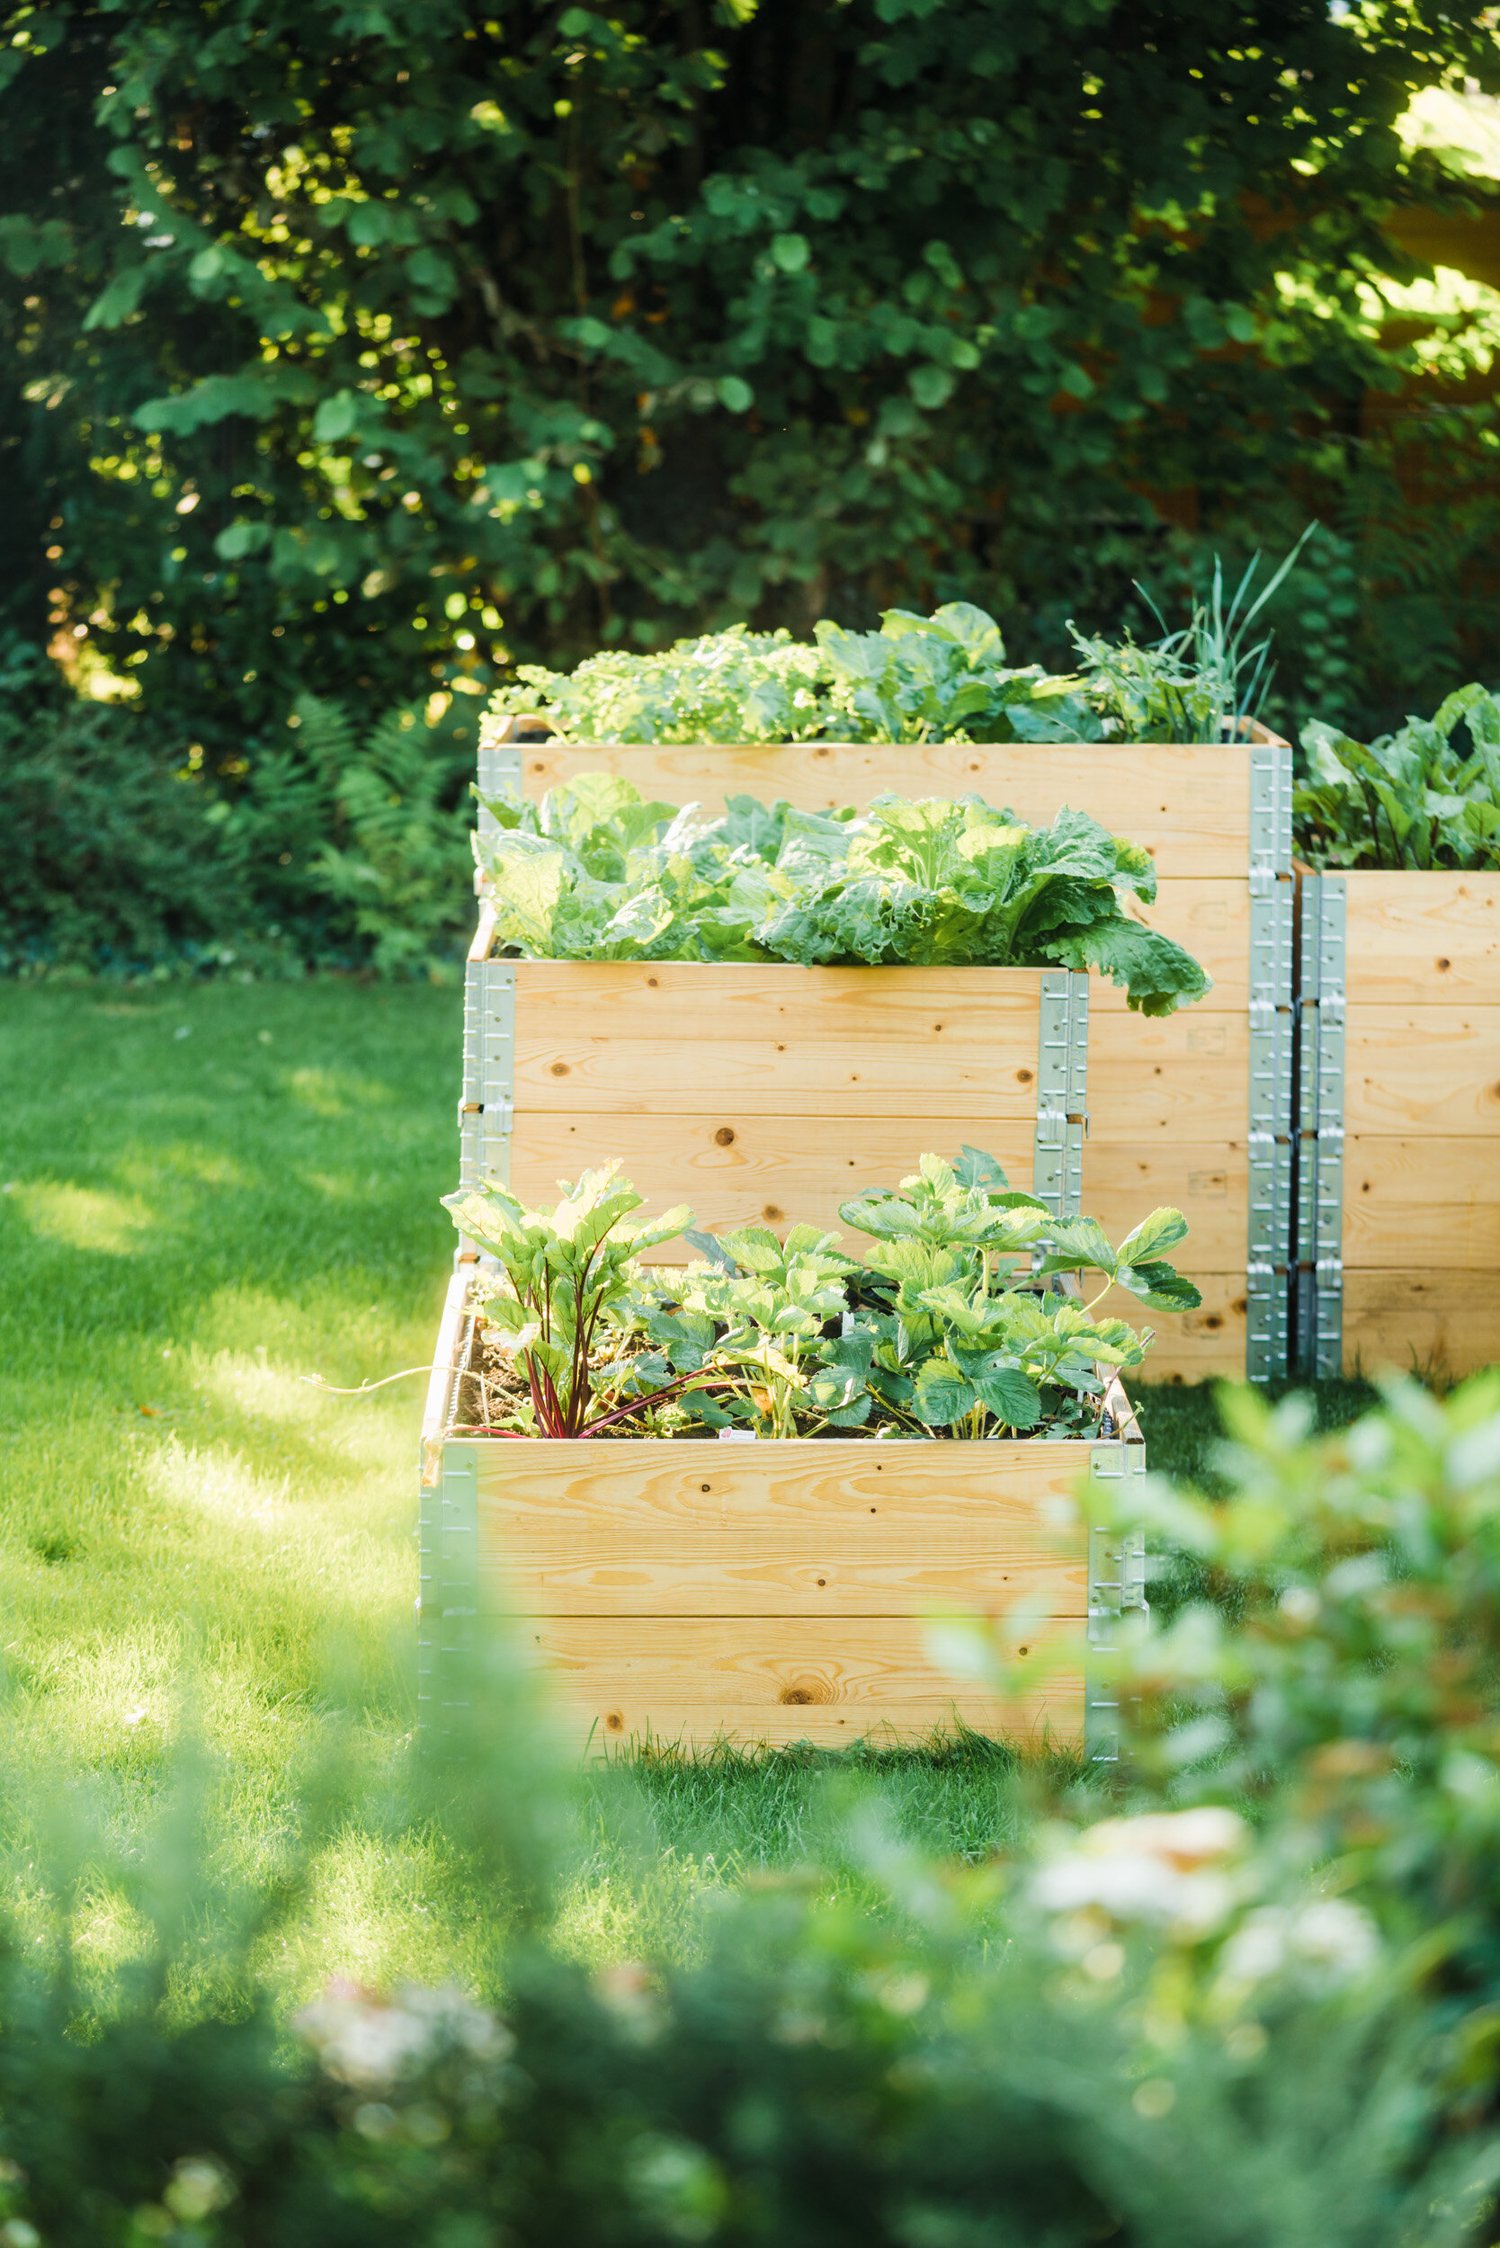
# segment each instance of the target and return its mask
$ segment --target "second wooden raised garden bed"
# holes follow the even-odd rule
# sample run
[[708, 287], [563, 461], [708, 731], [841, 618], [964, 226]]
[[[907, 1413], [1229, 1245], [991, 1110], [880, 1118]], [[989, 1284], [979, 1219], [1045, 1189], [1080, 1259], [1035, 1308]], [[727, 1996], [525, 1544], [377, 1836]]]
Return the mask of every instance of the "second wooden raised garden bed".
[[[791, 965], [521, 961], [494, 957], [492, 920], [483, 910], [467, 973], [461, 1184], [498, 1177], [526, 1201], [551, 1201], [558, 1181], [616, 1156], [648, 1203], [691, 1202], [699, 1223], [713, 1231], [789, 1219], [837, 1229], [840, 1201], [910, 1170], [920, 1148], [981, 1147], [1061, 1215], [1078, 1211], [1085, 1124], [1089, 978], [1056, 969], [805, 968]], [[1131, 1213], [1174, 1198], [1165, 1179], [1138, 1178]]]

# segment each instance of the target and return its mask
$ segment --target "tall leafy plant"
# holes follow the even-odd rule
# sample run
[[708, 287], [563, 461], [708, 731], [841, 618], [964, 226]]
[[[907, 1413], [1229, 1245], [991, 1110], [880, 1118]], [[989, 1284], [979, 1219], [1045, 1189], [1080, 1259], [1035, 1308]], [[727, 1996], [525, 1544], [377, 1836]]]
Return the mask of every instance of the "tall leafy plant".
[[1449, 695], [1430, 720], [1411, 718], [1395, 732], [1364, 744], [1321, 722], [1309, 722], [1301, 736], [1306, 772], [1294, 791], [1294, 816], [1300, 846], [1313, 862], [1324, 867], [1453, 868], [1500, 868], [1500, 697], [1473, 682]]

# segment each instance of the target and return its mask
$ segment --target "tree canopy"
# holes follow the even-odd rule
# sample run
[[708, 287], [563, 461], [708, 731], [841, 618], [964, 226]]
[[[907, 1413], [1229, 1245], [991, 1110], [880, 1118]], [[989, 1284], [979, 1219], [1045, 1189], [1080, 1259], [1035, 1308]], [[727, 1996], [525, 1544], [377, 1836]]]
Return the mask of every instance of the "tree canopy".
[[1393, 209], [1470, 194], [1397, 130], [1416, 86], [1500, 80], [1495, 37], [1475, 9], [1420, 0], [1060, 0], [1029, 10], [986, 0], [634, 0], [604, 9], [445, 0], [47, 0], [6, 10], [0, 255], [15, 284], [3, 317], [14, 605], [53, 587], [53, 619], [174, 706], [187, 695], [252, 724], [288, 676], [323, 689], [380, 681], [403, 693], [434, 658], [486, 676], [497, 650], [554, 660], [603, 641], [644, 644], [737, 615], [797, 624], [830, 607], [860, 620], [881, 600], [973, 595], [1053, 624], [1135, 543], [1155, 501], [1191, 485], [1215, 518], [1247, 517], [1328, 469], [1360, 393], [1401, 373], [1375, 316], [1381, 284], [1416, 272], [1384, 225]]

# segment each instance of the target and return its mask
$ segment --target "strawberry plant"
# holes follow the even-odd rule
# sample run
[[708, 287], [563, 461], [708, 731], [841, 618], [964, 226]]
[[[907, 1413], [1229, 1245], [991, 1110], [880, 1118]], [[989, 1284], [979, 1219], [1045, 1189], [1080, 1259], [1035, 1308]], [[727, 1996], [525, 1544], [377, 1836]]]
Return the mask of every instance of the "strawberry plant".
[[[756, 1226], [719, 1236], [695, 1232], [683, 1207], [640, 1221], [641, 1199], [611, 1165], [585, 1175], [551, 1213], [529, 1211], [499, 1185], [446, 1199], [454, 1220], [494, 1258], [498, 1271], [478, 1284], [486, 1350], [479, 1377], [485, 1432], [535, 1436], [686, 1436], [736, 1427], [771, 1440], [796, 1436], [1073, 1434], [1097, 1426], [1107, 1373], [1143, 1362], [1152, 1336], [1100, 1311], [1052, 1276], [1088, 1272], [1163, 1311], [1191, 1309], [1199, 1295], [1160, 1255], [1188, 1230], [1176, 1210], [1158, 1210], [1115, 1248], [1092, 1219], [1060, 1224], [1035, 1197], [1012, 1190], [993, 1158], [966, 1147], [954, 1163], [929, 1153], [897, 1189], [868, 1191], [842, 1206], [843, 1221], [869, 1242], [861, 1259], [842, 1249], [835, 1235], [798, 1225], [783, 1240]], [[637, 1256], [682, 1232], [701, 1255], [684, 1269], [645, 1268]]]

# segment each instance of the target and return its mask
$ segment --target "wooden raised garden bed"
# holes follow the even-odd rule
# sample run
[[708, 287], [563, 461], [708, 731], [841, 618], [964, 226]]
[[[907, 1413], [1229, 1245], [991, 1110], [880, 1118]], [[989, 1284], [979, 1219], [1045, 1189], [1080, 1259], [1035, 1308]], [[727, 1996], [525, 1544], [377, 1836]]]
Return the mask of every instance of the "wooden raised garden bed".
[[[1087, 1167], [1088, 1203], [1108, 1228], [1124, 1229], [1156, 1201], [1180, 1205], [1193, 1228], [1181, 1265], [1204, 1293], [1203, 1307], [1160, 1332], [1152, 1377], [1284, 1373], [1291, 1250], [1292, 914], [1289, 746], [1263, 731], [1235, 745], [891, 745], [653, 746], [559, 743], [527, 720], [491, 725], [479, 763], [482, 794], [539, 794], [590, 770], [624, 774], [647, 796], [719, 810], [731, 794], [787, 799], [805, 809], [867, 804], [878, 793], [982, 795], [1041, 825], [1070, 804], [1146, 844], [1157, 861], [1160, 894], [1149, 918], [1200, 958], [1215, 980], [1208, 998], [1161, 1021], [1132, 1016], [1120, 991], [1095, 980], [1090, 1008]], [[1007, 1047], [997, 1071], [992, 1039], [980, 1022], [963, 1031], [945, 1002], [911, 1041], [903, 1078], [892, 1075], [884, 1115], [922, 1119], [921, 1145], [958, 1145], [935, 1137], [930, 1102], [948, 1103], [956, 1127], [975, 1085], [1016, 1075]], [[877, 1097], [852, 1035], [846, 1035], [839, 1103], [820, 1112], [819, 1133], [870, 1130], [864, 1103]], [[725, 1114], [711, 1128], [740, 1131], [730, 1091], [747, 1083], [726, 1039], [704, 1052], [696, 1083], [725, 1088]], [[616, 1111], [609, 1147], [644, 1188], [632, 1156], [650, 1111]], [[748, 1139], [735, 1142], [743, 1162], [774, 1139], [741, 1099]], [[673, 1182], [678, 1193], [716, 1161], [706, 1143]], [[1002, 1128], [985, 1087], [977, 1145]], [[774, 1191], [735, 1206], [756, 1213], [784, 1200]], [[902, 1083], [913, 1106], [897, 1111], [891, 1098]], [[575, 1071], [570, 1089], [583, 1095], [589, 1072]], [[853, 971], [919, 977], [927, 971]]]
[[1500, 1359], [1500, 874], [1358, 870], [1303, 877], [1300, 886], [1302, 994], [1299, 1085], [1298, 1268], [1298, 1360], [1309, 1376], [1395, 1367], [1458, 1375]]
[[[445, 1310], [423, 1435], [420, 1691], [425, 1723], [441, 1731], [446, 1711], [473, 1696], [479, 1640], [505, 1617], [555, 1679], [573, 1738], [596, 1749], [650, 1739], [700, 1750], [722, 1740], [742, 1746], [922, 1741], [963, 1727], [1033, 1745], [1080, 1746], [1106, 1760], [1116, 1752], [1116, 1710], [1106, 1681], [1089, 1677], [1090, 1655], [1109, 1646], [1122, 1609], [1145, 1605], [1139, 1544], [1054, 1521], [1055, 1502], [1093, 1472], [1107, 1478], [1144, 1473], [1145, 1451], [1123, 1393], [1110, 1393], [1117, 1435], [1097, 1441], [799, 1440], [514, 1440], [452, 1433], [475, 1419], [468, 1264], [455, 1272]], [[1006, 1696], [945, 1668], [930, 1626], [942, 1614], [989, 1616], [1018, 1679]]]
[[[1016, 1186], [1034, 1191], [1062, 1215], [1077, 1212], [1085, 1118], [1089, 978], [1062, 970], [533, 961], [492, 958], [493, 923], [483, 910], [467, 973], [461, 1184], [499, 1177], [528, 1203], [554, 1200], [557, 1182], [616, 1156], [649, 1205], [689, 1201], [699, 1224], [715, 1231], [791, 1220], [837, 1229], [839, 1203], [911, 1170], [924, 1147], [954, 1155], [966, 1141], [997, 1158]], [[1150, 1180], [1136, 1181], [1129, 1223], [1153, 1203]], [[658, 1255], [679, 1260], [690, 1252], [670, 1245]]]

